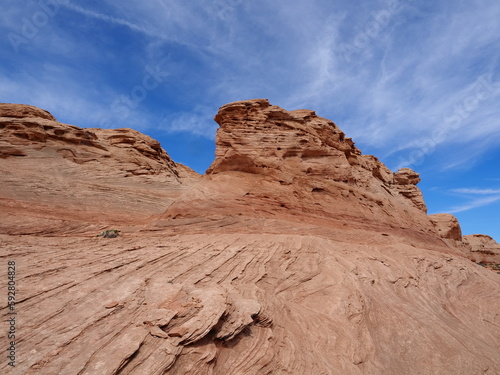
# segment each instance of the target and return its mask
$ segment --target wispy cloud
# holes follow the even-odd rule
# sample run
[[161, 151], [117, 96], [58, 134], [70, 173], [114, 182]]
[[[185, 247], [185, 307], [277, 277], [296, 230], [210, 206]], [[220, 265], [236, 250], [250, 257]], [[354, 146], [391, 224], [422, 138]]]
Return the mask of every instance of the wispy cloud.
[[500, 189], [484, 189], [464, 188], [460, 188], [458, 189], [453, 189], [452, 192], [468, 194], [483, 195], [500, 194]]
[[113, 112], [108, 98], [119, 98], [119, 93], [109, 87], [92, 85], [80, 86], [79, 82], [73, 78], [74, 71], [68, 67], [46, 64], [40, 68], [36, 75], [29, 72], [25, 72], [7, 77], [0, 77], [0, 98], [9, 98], [9, 102], [34, 105], [49, 111], [60, 121], [84, 127], [130, 127], [139, 130], [143, 130], [148, 127], [151, 121], [151, 117], [141, 111], [141, 108], [130, 108], [127, 118], [119, 117], [108, 123], [103, 123], [103, 119], [109, 119]]
[[500, 201], [500, 194], [495, 196], [478, 199], [476, 199], [470, 202], [465, 204], [452, 207], [448, 212], [453, 214], [470, 210], [485, 206], [490, 205], [499, 201]]
[[211, 114], [216, 110], [215, 108], [203, 107], [198, 107], [193, 110], [194, 111], [168, 114], [159, 119], [158, 123], [154, 125], [155, 129], [169, 134], [182, 133], [189, 133], [213, 140], [218, 126], [212, 118]]
[[[491, 46], [498, 41], [499, 26], [494, 24], [495, 17], [500, 15], [498, 6], [480, 9], [462, 3], [461, 6], [446, 9], [447, 22], [443, 22], [443, 14], [438, 11], [422, 11], [413, 6], [405, 7], [393, 17], [389, 26], [379, 32], [376, 38], [370, 38], [361, 53], [352, 56], [352, 61], [348, 64], [335, 54], [335, 43], [325, 55], [326, 42], [311, 61], [316, 62], [316, 78], [311, 82], [320, 82], [324, 85], [309, 84], [312, 90], [304, 90], [305, 94], [313, 91], [314, 109], [338, 121], [341, 126], [360, 143], [393, 160], [396, 166], [420, 163], [443, 145], [460, 145], [466, 143], [470, 152], [483, 153], [500, 143], [498, 120], [500, 109], [496, 104], [499, 90], [493, 74], [498, 68], [498, 50]], [[480, 93], [480, 101], [475, 96], [478, 86], [486, 80], [491, 87], [487, 96], [484, 90]], [[369, 23], [370, 17], [365, 17], [368, 21], [352, 25], [359, 34]], [[479, 146], [477, 140], [488, 139], [488, 147]], [[384, 10], [370, 7], [367, 14]], [[346, 33], [339, 34], [337, 41], [345, 40]], [[474, 51], [485, 50], [480, 54], [470, 54]], [[417, 153], [417, 160], [412, 156], [413, 151]], [[478, 19], [484, 20], [485, 24], [477, 23]], [[476, 17], [468, 16], [472, 10]]]
[[116, 17], [87, 8], [81, 6], [71, 2], [67, 2], [62, 5], [68, 9], [79, 13], [87, 17], [95, 18], [96, 19], [107, 22], [117, 25], [125, 26], [134, 31], [153, 37], [161, 37], [161, 35], [155, 33], [144, 26], [140, 26], [134, 23], [121, 18]]
[[[500, 189], [492, 188], [457, 188], [450, 191], [453, 193], [463, 195], [468, 199], [468, 202], [463, 204], [452, 207], [448, 212], [455, 213], [462, 212], [485, 206], [493, 204], [500, 201]], [[478, 195], [481, 198], [477, 198]]]

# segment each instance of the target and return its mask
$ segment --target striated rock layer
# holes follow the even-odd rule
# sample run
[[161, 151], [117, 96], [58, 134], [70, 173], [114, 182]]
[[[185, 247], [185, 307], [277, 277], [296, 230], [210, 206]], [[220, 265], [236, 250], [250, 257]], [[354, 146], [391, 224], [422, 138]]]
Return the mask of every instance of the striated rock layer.
[[42, 234], [81, 231], [85, 228], [94, 229], [115, 223], [136, 225], [162, 213], [183, 188], [183, 182], [198, 174], [173, 162], [157, 141], [132, 129], [84, 129], [57, 122], [51, 114], [35, 107], [11, 104], [0, 104], [0, 172], [1, 178], [0, 211], [3, 217], [0, 223], [0, 233], [17, 234]]
[[496, 243], [494, 239], [487, 235], [477, 234], [462, 236], [460, 225], [456, 217], [450, 214], [436, 214], [428, 216], [445, 243], [452, 248], [462, 251], [463, 255], [474, 262], [483, 263], [488, 263], [495, 269], [500, 268], [500, 244]]
[[496, 243], [494, 239], [489, 236], [480, 234], [475, 234], [471, 235], [467, 235], [463, 237], [464, 242], [466, 246], [470, 247], [471, 255], [471, 259], [477, 262], [485, 262], [500, 263], [500, 244]]
[[[489, 249], [493, 243], [475, 236], [463, 239], [458, 222], [450, 215], [426, 215], [417, 173], [405, 168], [394, 174], [373, 156], [363, 155], [335, 124], [306, 110], [288, 112], [261, 99], [223, 105], [216, 117], [218, 125], [216, 158], [204, 177], [175, 162], [150, 138], [129, 129], [108, 130], [84, 129], [58, 123], [41, 110], [15, 105], [0, 106], [1, 194], [0, 256], [5, 260], [15, 260], [17, 266], [16, 367], [11, 369], [6, 361], [0, 363], [1, 374], [342, 374], [393, 375], [408, 374], [500, 374], [500, 276], [470, 261], [468, 248]], [[112, 227], [122, 231], [116, 239], [95, 237], [101, 230]], [[0, 276], [6, 281], [6, 267], [2, 267]], [[3, 305], [4, 322], [9, 310]]]
[[272, 106], [265, 98], [228, 104], [222, 107], [214, 118], [220, 126], [217, 135], [216, 159], [208, 170], [207, 174], [214, 174], [226, 171], [239, 171], [275, 177], [285, 183], [289, 183], [299, 178], [314, 180], [340, 182], [360, 187], [364, 190], [383, 196], [401, 194], [422, 210], [427, 211], [421, 192], [415, 185], [420, 181], [418, 174], [406, 168], [394, 174], [374, 156], [361, 154], [351, 138], [346, 138], [344, 133], [331, 121], [317, 116], [314, 111], [306, 110], [287, 111], [277, 106]]

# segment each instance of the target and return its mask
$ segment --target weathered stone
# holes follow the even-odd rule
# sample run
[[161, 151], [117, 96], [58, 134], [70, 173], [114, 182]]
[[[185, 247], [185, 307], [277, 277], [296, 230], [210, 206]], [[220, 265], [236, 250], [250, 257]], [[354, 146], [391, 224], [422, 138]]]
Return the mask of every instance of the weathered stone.
[[[468, 260], [467, 254], [486, 254], [496, 248], [491, 239], [475, 235], [464, 239], [474, 251], [466, 253], [457, 222], [451, 215], [427, 215], [417, 186], [419, 175], [408, 169], [393, 173], [373, 156], [363, 155], [335, 124], [306, 109], [288, 112], [261, 99], [228, 104], [219, 110], [216, 159], [204, 177], [173, 161], [155, 140], [130, 129], [83, 129], [59, 123], [40, 110], [9, 105], [11, 115], [0, 117], [0, 257], [16, 263], [16, 367], [12, 370], [6, 360], [0, 362], [0, 373], [33, 375], [74, 374], [369, 374], [500, 374], [500, 279], [498, 275]], [[113, 241], [95, 235], [113, 227], [121, 232]], [[3, 321], [7, 321], [8, 306], [3, 306]], [[7, 281], [7, 263], [0, 276]]]

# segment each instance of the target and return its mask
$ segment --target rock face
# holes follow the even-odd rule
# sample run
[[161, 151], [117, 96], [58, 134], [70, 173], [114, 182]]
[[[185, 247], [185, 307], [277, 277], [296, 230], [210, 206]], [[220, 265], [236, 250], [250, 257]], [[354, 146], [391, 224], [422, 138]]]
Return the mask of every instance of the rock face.
[[49, 148], [61, 154], [63, 158], [77, 164], [81, 164], [99, 161], [108, 158], [116, 158], [116, 167], [110, 166], [109, 174], [113, 174], [115, 168], [120, 168], [120, 172], [126, 172], [125, 177], [132, 175], [154, 175], [164, 172], [171, 176], [178, 176], [175, 165], [165, 152], [160, 146], [159, 142], [132, 129], [117, 129], [113, 130], [99, 129], [82, 129], [74, 126], [58, 123], [50, 113], [31, 106], [1, 104], [0, 109], [0, 130], [2, 130], [2, 143], [5, 148], [23, 146], [23, 155], [12, 154], [1, 152], [0, 157], [5, 159], [10, 156], [26, 156], [26, 152], [43, 150]]
[[418, 173], [415, 172], [409, 168], [401, 168], [398, 172], [394, 174], [394, 179], [395, 183], [394, 188], [397, 191], [402, 195], [411, 200], [415, 205], [417, 207], [423, 211], [427, 213], [427, 208], [424, 201], [422, 193], [416, 186], [421, 180]]
[[55, 121], [56, 120], [49, 112], [34, 106], [5, 103], [0, 103], [0, 111], [1, 117], [12, 118], [28, 118], [43, 119]]
[[206, 174], [215, 174], [226, 171], [239, 171], [270, 176], [288, 183], [300, 177], [316, 178], [349, 184], [383, 196], [401, 194], [422, 210], [427, 211], [421, 192], [415, 185], [420, 181], [418, 174], [407, 168], [394, 174], [374, 156], [361, 154], [351, 138], [346, 138], [344, 133], [331, 121], [317, 116], [313, 110], [297, 110], [289, 112], [279, 107], [271, 105], [266, 99], [257, 99], [227, 104], [221, 108], [215, 118], [220, 127], [217, 133], [216, 146], [216, 158]]
[[[363, 155], [334, 124], [306, 110], [288, 112], [261, 99], [228, 104], [219, 111], [216, 159], [204, 177], [175, 162], [150, 138], [131, 130], [82, 129], [58, 123], [53, 118], [5, 115], [9, 113], [46, 113], [41, 110], [9, 107], [0, 118], [0, 141], [4, 157], [0, 162], [0, 257], [16, 263], [16, 368], [0, 361], [0, 373], [48, 375], [57, 374], [342, 374], [390, 375], [411, 374], [500, 374], [500, 276], [466, 259], [457, 228], [449, 215], [427, 216], [418, 187], [419, 175], [406, 168], [394, 174], [374, 157]], [[120, 231], [117, 238], [96, 237], [103, 229], [112, 227]], [[0, 276], [6, 281], [7, 267], [1, 267]], [[5, 305], [1, 308], [5, 322], [9, 311]]]
[[434, 225], [442, 238], [459, 242], [463, 241], [462, 240], [462, 233], [460, 225], [457, 219], [454, 215], [448, 214], [434, 214], [429, 216], [430, 220]]
[[456, 217], [450, 214], [434, 214], [429, 217], [443, 240], [452, 248], [461, 250], [466, 257], [474, 262], [489, 263], [493, 265], [500, 264], [500, 244], [496, 243], [490, 236], [478, 234], [462, 236], [460, 225]]
[[[69, 231], [87, 226], [97, 229], [109, 224], [129, 222], [135, 225], [153, 215], [162, 213], [182, 188], [182, 178], [197, 175], [185, 167], [174, 163], [156, 140], [131, 129], [84, 129], [57, 122], [51, 114], [35, 107], [11, 104], [0, 104], [0, 169], [2, 188], [0, 195], [0, 209], [4, 217], [0, 224], [0, 233], [18, 234]], [[169, 191], [164, 190], [165, 183], [170, 187]]]
[[496, 243], [494, 239], [489, 236], [480, 234], [474, 234], [472, 235], [467, 235], [463, 237], [464, 243], [470, 247], [471, 257], [474, 261], [479, 262], [485, 262], [500, 263], [500, 244]]

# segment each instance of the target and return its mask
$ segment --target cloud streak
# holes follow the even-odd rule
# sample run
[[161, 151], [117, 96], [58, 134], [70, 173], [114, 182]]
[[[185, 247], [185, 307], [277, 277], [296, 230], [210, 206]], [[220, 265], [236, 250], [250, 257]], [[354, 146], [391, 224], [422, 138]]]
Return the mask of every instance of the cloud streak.
[[456, 188], [451, 190], [452, 193], [458, 194], [465, 195], [469, 202], [456, 206], [452, 207], [449, 211], [451, 213], [455, 213], [462, 212], [494, 204], [500, 201], [500, 189], [484, 188]]
[[73, 3], [67, 2], [63, 6], [68, 9], [74, 11], [88, 17], [94, 18], [102, 21], [111, 23], [117, 25], [124, 26], [135, 32], [139, 32], [148, 36], [158, 38], [162, 36], [153, 32], [147, 28], [117, 17], [113, 16], [103, 13], [92, 10]]
[[452, 207], [448, 212], [453, 214], [479, 208], [485, 206], [493, 204], [499, 201], [500, 201], [500, 194], [495, 196], [478, 199], [476, 199], [470, 202], [465, 204]]
[[464, 188], [460, 188], [458, 189], [453, 189], [452, 192], [459, 193], [470, 194], [479, 195], [483, 195], [500, 194], [500, 189], [484, 189]]

